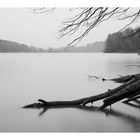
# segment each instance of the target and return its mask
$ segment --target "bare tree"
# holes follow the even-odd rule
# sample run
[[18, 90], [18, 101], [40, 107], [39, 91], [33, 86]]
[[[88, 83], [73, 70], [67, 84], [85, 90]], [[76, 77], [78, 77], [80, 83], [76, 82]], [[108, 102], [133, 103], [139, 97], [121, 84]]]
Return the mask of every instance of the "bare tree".
[[[62, 22], [63, 26], [60, 30], [59, 32], [60, 38], [61, 38], [67, 35], [72, 35], [82, 29], [83, 31], [82, 33], [71, 42], [68, 45], [76, 44], [86, 36], [92, 30], [100, 24], [110, 19], [124, 20], [129, 19], [129, 21], [127, 25], [122, 29], [119, 30], [121, 31], [123, 30], [133, 23], [139, 18], [140, 10], [140, 9], [136, 8], [124, 8], [116, 7], [112, 8], [108, 7], [90, 7], [88, 8], [79, 8], [75, 10], [79, 10], [79, 13], [73, 17], [66, 21], [64, 21]], [[139, 30], [134, 33], [134, 34], [138, 32], [139, 32]]]
[[[123, 20], [128, 20], [129, 18], [128, 24], [127, 24], [121, 29], [119, 30], [121, 31], [125, 29], [133, 23], [138, 19], [139, 19], [140, 13], [140, 9], [138, 8], [133, 8], [125, 7], [127, 8], [115, 7], [81, 7], [79, 8], [69, 8], [69, 10], [76, 10], [76, 12], [77, 14], [70, 18], [63, 21], [62, 22], [62, 27], [59, 31], [59, 38], [61, 38], [65, 36], [70, 36], [80, 31], [80, 34], [73, 40], [68, 44], [68, 46], [73, 45], [75, 45], [81, 41], [84, 37], [88, 35], [89, 32], [95, 28], [100, 24], [108, 20], [112, 19]], [[56, 8], [55, 7], [51, 8], [41, 7], [43, 8], [33, 8], [33, 12], [39, 14], [46, 13], [44, 14], [53, 12]], [[138, 29], [131, 35], [128, 36], [130, 37], [136, 34], [140, 31], [140, 29]]]

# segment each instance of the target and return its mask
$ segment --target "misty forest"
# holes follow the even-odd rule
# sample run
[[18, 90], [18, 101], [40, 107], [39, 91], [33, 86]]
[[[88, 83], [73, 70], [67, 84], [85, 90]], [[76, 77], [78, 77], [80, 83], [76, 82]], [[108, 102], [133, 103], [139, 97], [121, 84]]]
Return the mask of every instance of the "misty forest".
[[[65, 43], [65, 46], [57, 47], [51, 45], [45, 48], [39, 47], [32, 45], [26, 45], [26, 43], [18, 43], [18, 41], [11, 41], [7, 39], [0, 39], [0, 50], [1, 56], [0, 65], [2, 73], [1, 76], [3, 80], [1, 83], [2, 87], [1, 92], [6, 93], [7, 91], [7, 94], [1, 96], [4, 100], [1, 106], [5, 106], [5, 102], [11, 102], [10, 100], [16, 100], [12, 105], [22, 103], [22, 111], [9, 118], [8, 119], [9, 113], [0, 117], [0, 122], [3, 122], [4, 128], [0, 127], [0, 131], [10, 131], [53, 132], [91, 132], [122, 131], [140, 131], [140, 121], [139, 117], [140, 101], [140, 75], [139, 71], [140, 49], [140, 8], [118, 7], [81, 7], [77, 8], [66, 8], [70, 13], [75, 12], [68, 17], [68, 18], [61, 20], [61, 27], [59, 28], [58, 35], [59, 40], [63, 40], [65, 38], [70, 38], [68, 43]], [[125, 21], [125, 25], [117, 31], [108, 33], [104, 41], [98, 40], [84, 44], [80, 44], [85, 38], [94, 38], [90, 33], [98, 29], [104, 24], [108, 23], [108, 31], [112, 21], [120, 24]], [[34, 18], [37, 16], [42, 16], [47, 19], [49, 17], [54, 18], [53, 15], [60, 8], [49, 8], [43, 7], [41, 8], [30, 8]], [[35, 114], [37, 110], [41, 110], [38, 117], [45, 116], [40, 119], [35, 118]], [[17, 123], [13, 128], [11, 127], [17, 117]], [[20, 121], [20, 117], [24, 117], [24, 121]], [[102, 36], [104, 31], [98, 33]], [[33, 103], [35, 98], [37, 98], [37, 102]], [[9, 120], [4, 122], [2, 119]], [[112, 128], [112, 123], [115, 126]]]

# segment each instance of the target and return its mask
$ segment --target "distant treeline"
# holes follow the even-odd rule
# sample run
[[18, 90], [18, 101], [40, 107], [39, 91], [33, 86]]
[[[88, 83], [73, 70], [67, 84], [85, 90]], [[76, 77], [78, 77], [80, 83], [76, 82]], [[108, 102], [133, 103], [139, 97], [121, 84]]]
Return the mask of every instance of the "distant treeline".
[[104, 52], [105, 46], [105, 42], [103, 41], [99, 41], [89, 44], [88, 44], [84, 46], [75, 47], [77, 46], [71, 46], [66, 48], [66, 47], [54, 48], [50, 48], [49, 47], [48, 52], [53, 52], [51, 53], [56, 52], [56, 53], [59, 52], [57, 53], [62, 52], [70, 53], [85, 52]]
[[135, 36], [131, 36], [136, 30], [137, 29], [128, 28], [126, 29], [125, 30], [121, 32], [117, 32], [112, 34], [109, 34], [107, 39], [105, 43], [106, 43], [106, 46], [104, 52], [110, 53], [119, 52], [125, 53], [130, 52], [138, 52], [140, 49], [140, 32], [134, 35]]
[[15, 42], [11, 41], [3, 40], [0, 39], [0, 52], [42, 52], [47, 51], [45, 49], [33, 47], [34, 46], [30, 46], [23, 44], [22, 44]]
[[16, 42], [4, 40], [0, 39], [0, 52], [47, 52], [51, 53], [70, 52], [68, 53], [73, 52], [71, 53], [78, 52], [96, 52], [113, 53], [129, 53], [140, 52], [140, 32], [134, 35], [135, 36], [128, 37], [136, 31], [136, 29], [128, 28], [121, 32], [117, 32], [112, 34], [109, 34], [106, 40], [107, 41], [99, 41], [83, 46], [75, 47], [77, 46], [72, 46], [67, 48], [65, 47], [53, 48], [51, 47], [47, 49], [37, 48], [33, 46], [29, 46], [24, 44], [21, 44]]

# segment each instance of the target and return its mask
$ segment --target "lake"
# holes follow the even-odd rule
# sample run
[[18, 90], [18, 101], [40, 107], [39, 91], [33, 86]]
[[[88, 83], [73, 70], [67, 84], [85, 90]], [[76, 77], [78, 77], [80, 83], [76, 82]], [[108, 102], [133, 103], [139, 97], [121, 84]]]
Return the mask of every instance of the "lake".
[[[105, 92], [106, 90], [114, 88], [121, 85], [110, 81], [103, 82], [101, 79], [89, 79], [87, 75], [93, 75], [106, 78], [114, 78], [120, 75], [134, 74], [140, 72], [140, 67], [134, 66], [140, 64], [140, 57], [136, 54], [114, 54], [92, 53], [1, 53], [0, 56], [0, 132], [140, 132], [140, 108], [136, 108], [119, 102], [113, 105], [111, 109], [107, 107], [106, 111], [98, 111], [89, 104], [87, 108], [70, 107], [66, 108], [54, 108], [46, 110], [38, 109], [22, 109], [23, 106], [36, 102], [40, 98], [48, 101], [61, 100], [71, 100], [85, 97]], [[97, 107], [101, 105], [103, 101], [99, 101], [93, 105]]]

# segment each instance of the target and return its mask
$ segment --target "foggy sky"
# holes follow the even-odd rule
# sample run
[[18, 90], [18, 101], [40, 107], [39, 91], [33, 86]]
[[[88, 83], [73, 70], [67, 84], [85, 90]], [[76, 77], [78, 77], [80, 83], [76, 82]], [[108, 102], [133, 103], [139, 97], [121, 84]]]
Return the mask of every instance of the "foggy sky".
[[[30, 8], [0, 8], [0, 39], [2, 39], [19, 42], [20, 43], [24, 43], [28, 45], [32, 45], [38, 47], [46, 48], [53, 47], [62, 47], [67, 45], [75, 37], [64, 37], [62, 40], [58, 39], [58, 30], [60, 29], [61, 25], [61, 21], [73, 15], [73, 12], [69, 11], [68, 8], [57, 8], [53, 13], [47, 14], [34, 14]], [[85, 45], [88, 43], [92, 43], [96, 41], [102, 41], [106, 39], [108, 34], [111, 33], [115, 32], [122, 28], [127, 22], [128, 21], [120, 21], [110, 20], [102, 24], [90, 32], [88, 36], [81, 41], [78, 45]]]

